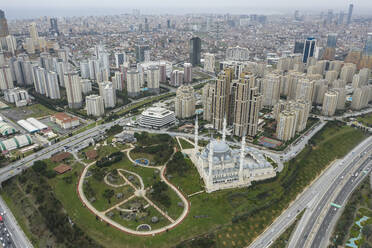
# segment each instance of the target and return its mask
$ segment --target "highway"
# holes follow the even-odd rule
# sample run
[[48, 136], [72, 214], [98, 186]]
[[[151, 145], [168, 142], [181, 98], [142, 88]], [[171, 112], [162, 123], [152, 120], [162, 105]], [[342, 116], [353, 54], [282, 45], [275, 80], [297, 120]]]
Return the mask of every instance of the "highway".
[[[334, 180], [325, 193], [317, 203], [315, 209], [309, 209], [311, 214], [309, 218], [303, 218], [307, 220], [301, 220], [293, 235], [288, 247], [308, 247], [314, 237], [313, 236], [314, 232], [313, 231], [317, 226], [318, 221], [325, 209], [328, 209], [330, 206], [330, 201], [333, 197], [338, 191], [347, 179], [346, 187], [350, 187], [350, 181], [352, 186], [354, 179], [354, 170], [358, 171], [363, 169], [369, 161], [369, 156], [372, 149], [372, 144], [370, 144], [366, 147], [360, 149], [355, 152], [355, 156], [354, 160], [347, 164], [341, 164], [344, 168], [340, 174]], [[346, 188], [347, 191], [351, 188]], [[324, 231], [322, 235], [324, 238]], [[340, 194], [344, 194], [342, 191]]]
[[[339, 216], [342, 212], [342, 209], [328, 206], [325, 206], [328, 210], [316, 233], [314, 238], [311, 243], [310, 247], [315, 248], [322, 247], [326, 247], [333, 229]], [[344, 207], [347, 202], [347, 200], [350, 196], [354, 190], [365, 178], [370, 173], [371, 161], [371, 155], [369, 158], [363, 162], [363, 163], [349, 179], [340, 191], [336, 198], [332, 202], [339, 205]]]
[[[299, 213], [305, 209], [312, 209], [316, 206], [316, 202], [326, 193], [328, 189], [342, 173], [350, 171], [360, 158], [359, 154], [365, 151], [370, 151], [372, 148], [372, 137], [369, 137], [361, 143], [342, 159], [334, 162], [328, 168], [317, 180], [304, 190], [276, 220], [248, 247], [253, 248], [260, 248], [269, 247], [294, 221]], [[303, 219], [306, 215], [306, 211], [303, 217]], [[297, 247], [304, 247], [302, 246], [294, 246]], [[337, 186], [337, 183], [333, 184]]]

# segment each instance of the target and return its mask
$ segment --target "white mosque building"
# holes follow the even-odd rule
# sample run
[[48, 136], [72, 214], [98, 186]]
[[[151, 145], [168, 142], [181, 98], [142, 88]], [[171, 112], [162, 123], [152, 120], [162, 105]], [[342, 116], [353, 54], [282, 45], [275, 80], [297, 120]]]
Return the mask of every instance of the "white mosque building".
[[270, 163], [266, 159], [264, 155], [258, 151], [245, 146], [245, 137], [242, 138], [241, 149], [231, 149], [226, 141], [226, 121], [224, 121], [223, 131], [223, 135], [222, 139], [212, 139], [206, 147], [200, 150], [198, 143], [198, 122], [196, 118], [195, 127], [195, 148], [187, 152], [193, 162], [197, 168], [200, 175], [204, 180], [206, 191], [208, 193], [219, 190], [224, 189], [250, 186], [252, 181], [256, 181], [268, 179], [276, 176], [276, 172]]

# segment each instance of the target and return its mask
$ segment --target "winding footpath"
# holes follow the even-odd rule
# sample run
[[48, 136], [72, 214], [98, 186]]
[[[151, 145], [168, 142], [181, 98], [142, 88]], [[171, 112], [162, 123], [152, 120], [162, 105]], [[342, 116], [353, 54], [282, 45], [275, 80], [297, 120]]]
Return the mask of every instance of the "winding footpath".
[[[161, 180], [165, 182], [173, 191], [175, 191], [179, 198], [182, 200], [184, 207], [182, 214], [175, 220], [174, 220], [169, 217], [168, 220], [172, 223], [168, 225], [157, 229], [146, 231], [141, 231], [133, 230], [129, 228], [125, 227], [114, 221], [105, 215], [108, 211], [101, 212], [94, 208], [94, 206], [89, 202], [84, 193], [83, 188], [83, 183], [87, 173], [90, 167], [96, 163], [94, 162], [90, 164], [86, 165], [79, 179], [77, 187], [77, 192], [80, 199], [84, 205], [86, 207], [95, 215], [105, 222], [119, 230], [129, 234], [140, 236], [153, 236], [167, 231], [174, 228], [178, 225], [185, 219], [188, 214], [190, 210], [190, 204], [187, 200], [185, 196], [172, 184], [168, 180], [165, 175], [166, 165], [157, 167], [155, 166], [144, 166], [135, 162], [130, 155], [130, 151], [135, 148], [133, 147], [123, 150], [127, 156], [130, 161], [138, 166], [149, 168], [156, 169], [160, 171], [160, 176]], [[151, 199], [150, 201], [144, 194], [143, 197], [145, 199], [162, 214], [166, 217], [165, 213], [161, 209], [156, 206], [156, 204], [152, 205]], [[114, 209], [118, 207], [124, 203], [121, 202], [110, 208], [110, 210]], [[141, 189], [142, 191], [144, 186], [140, 176]], [[137, 176], [135, 173], [124, 170], [123, 171]], [[126, 202], [136, 195], [134, 195], [124, 200]], [[121, 174], [119, 168], [119, 174], [123, 176], [124, 180], [127, 178]], [[127, 184], [131, 184], [131, 182], [126, 180]]]

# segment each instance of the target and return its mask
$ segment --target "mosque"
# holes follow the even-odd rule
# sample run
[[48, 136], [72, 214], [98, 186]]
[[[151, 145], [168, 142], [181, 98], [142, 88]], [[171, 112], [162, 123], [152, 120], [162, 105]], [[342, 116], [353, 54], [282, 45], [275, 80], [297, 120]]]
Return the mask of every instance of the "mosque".
[[206, 190], [208, 193], [219, 190], [224, 189], [250, 186], [252, 181], [256, 181], [268, 179], [276, 176], [276, 173], [273, 167], [266, 159], [263, 153], [245, 146], [245, 137], [242, 138], [240, 150], [230, 148], [226, 141], [226, 121], [224, 121], [223, 128], [223, 134], [222, 139], [212, 139], [206, 147], [200, 150], [198, 143], [198, 122], [196, 118], [195, 127], [195, 148], [187, 153], [197, 168], [200, 175], [204, 181]]

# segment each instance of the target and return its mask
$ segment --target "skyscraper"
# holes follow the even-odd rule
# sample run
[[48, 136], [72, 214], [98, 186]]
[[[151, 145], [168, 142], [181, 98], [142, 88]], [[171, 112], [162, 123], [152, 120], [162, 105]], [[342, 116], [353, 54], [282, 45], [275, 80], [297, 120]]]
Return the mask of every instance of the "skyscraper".
[[351, 23], [353, 10], [354, 5], [352, 4], [350, 4], [349, 7], [348, 11], [347, 24], [349, 25]]
[[372, 33], [368, 33], [367, 38], [363, 52], [364, 55], [368, 56], [372, 56]]
[[145, 51], [149, 49], [149, 46], [147, 45], [137, 45], [136, 48], [136, 61], [139, 62], [143, 62], [145, 59]]
[[159, 67], [155, 66], [152, 66], [148, 68], [147, 73], [147, 86], [149, 91], [155, 93], [159, 93], [160, 89], [159, 90], [160, 76]]
[[51, 27], [50, 28], [50, 32], [54, 35], [58, 35], [59, 33], [57, 21], [57, 18], [50, 18], [50, 23]]
[[176, 117], [183, 119], [183, 118], [187, 118], [192, 117], [195, 113], [195, 102], [194, 89], [192, 86], [184, 85], [178, 88], [176, 93], [175, 104], [175, 113]]
[[30, 38], [31, 38], [35, 46], [35, 44], [38, 44], [38, 40], [39, 38], [37, 29], [36, 24], [35, 22], [32, 22], [29, 27]]
[[190, 63], [194, 66], [196, 66], [200, 64], [201, 54], [201, 39], [198, 37], [192, 37], [194, 38], [190, 39]]
[[5, 14], [3, 10], [0, 10], [0, 37], [5, 37], [9, 35], [9, 33], [7, 21], [5, 17]]
[[192, 65], [189, 63], [184, 63], [184, 83], [191, 83], [192, 81]]
[[115, 55], [115, 62], [116, 68], [119, 68], [121, 64], [122, 65], [125, 61], [125, 53], [123, 52], [116, 52]]
[[337, 34], [333, 33], [329, 34], [328, 33], [327, 40], [327, 47], [334, 48], [336, 48], [337, 38]]
[[80, 79], [79, 75], [75, 72], [70, 72], [72, 73], [66, 73], [64, 77], [64, 80], [66, 91], [68, 103], [69, 108], [81, 108], [83, 102], [81, 86]]
[[206, 53], [204, 56], [204, 70], [208, 71], [209, 72], [214, 73], [215, 71], [215, 55], [210, 53]]
[[86, 97], [87, 114], [89, 115], [92, 115], [98, 117], [103, 115], [104, 113], [104, 105], [103, 98], [102, 96], [94, 95], [95, 94]]
[[303, 63], [307, 63], [307, 62], [309, 58], [314, 56], [316, 45], [316, 39], [312, 37], [308, 37], [305, 41], [303, 52]]

